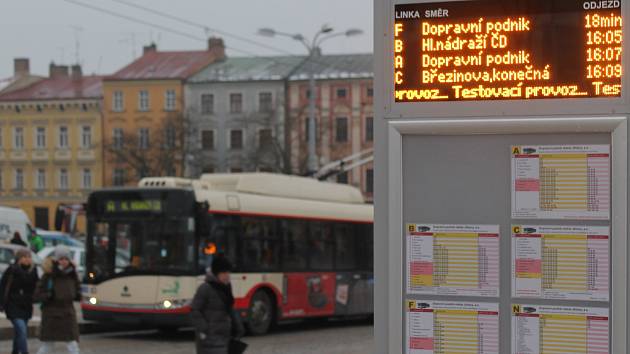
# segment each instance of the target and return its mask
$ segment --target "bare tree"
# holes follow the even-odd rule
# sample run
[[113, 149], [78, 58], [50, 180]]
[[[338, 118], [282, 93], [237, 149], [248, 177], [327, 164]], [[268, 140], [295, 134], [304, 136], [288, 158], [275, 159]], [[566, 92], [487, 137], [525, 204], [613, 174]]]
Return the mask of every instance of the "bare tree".
[[147, 128], [141, 128], [136, 132], [124, 131], [122, 135], [105, 142], [105, 148], [108, 162], [112, 165], [122, 167], [134, 173], [125, 173], [126, 183], [134, 181], [134, 177], [139, 179], [150, 176], [182, 176], [186, 162], [186, 157], [197, 154], [195, 146], [187, 141], [191, 127], [184, 115], [180, 113], [172, 113], [158, 125]]

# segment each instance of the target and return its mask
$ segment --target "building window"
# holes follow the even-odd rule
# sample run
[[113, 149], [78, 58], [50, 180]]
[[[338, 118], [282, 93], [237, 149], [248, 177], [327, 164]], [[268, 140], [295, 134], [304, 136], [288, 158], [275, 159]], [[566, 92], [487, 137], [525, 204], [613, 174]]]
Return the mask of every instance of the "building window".
[[69, 177], [67, 168], [63, 168], [59, 170], [59, 189], [62, 190], [68, 190], [69, 188]]
[[148, 149], [150, 144], [149, 137], [149, 129], [147, 128], [141, 128], [138, 130], [139, 138], [138, 143], [138, 147], [141, 149]]
[[140, 90], [139, 93], [138, 110], [141, 111], [148, 111], [149, 109], [149, 92], [146, 90]]
[[214, 148], [214, 131], [210, 130], [203, 130], [201, 133], [201, 146], [203, 150], [213, 150]]
[[[307, 142], [310, 141], [310, 118], [306, 118], [305, 121], [305, 139]], [[318, 133], [317, 120], [315, 120], [316, 129], [315, 130], [315, 139], [317, 140], [318, 136], [317, 138]]]
[[241, 130], [231, 130], [230, 133], [230, 148], [234, 150], [239, 150], [243, 148], [243, 131]]
[[272, 130], [270, 129], [260, 129], [259, 132], [259, 147], [262, 148], [270, 148], [273, 144]]
[[124, 109], [124, 105], [123, 92], [121, 91], [114, 91], [113, 94], [112, 104], [112, 108], [114, 112], [122, 112]]
[[214, 95], [212, 94], [205, 94], [201, 95], [201, 113], [204, 114], [213, 114], [214, 112]]
[[367, 97], [373, 97], [374, 91], [372, 87], [368, 87], [366, 91]]
[[365, 124], [365, 141], [368, 142], [372, 142], [373, 140], [373, 117], [366, 117]]
[[214, 166], [204, 166], [202, 170], [202, 174], [211, 174], [215, 172], [215, 170]]
[[366, 193], [373, 193], [374, 189], [374, 180], [373, 169], [367, 169], [366, 172], [366, 184], [365, 189], [366, 187]]
[[83, 169], [82, 176], [82, 188], [85, 189], [91, 189], [92, 187], [92, 173], [90, 169], [86, 168], [87, 169]]
[[230, 170], [231, 173], [242, 173], [243, 171], [244, 170], [240, 167], [231, 167]]
[[15, 175], [14, 186], [15, 190], [20, 191], [24, 190], [24, 174], [22, 169], [18, 167], [15, 171]]
[[41, 168], [37, 170], [36, 175], [36, 188], [39, 190], [44, 190], [46, 187], [46, 173], [45, 169]]
[[37, 149], [45, 149], [46, 147], [46, 128], [44, 127], [37, 127], [36, 130], [36, 144], [35, 144]]
[[341, 99], [345, 99], [347, 96], [347, 89], [345, 88], [340, 88], [336, 90], [336, 97]]
[[335, 121], [336, 129], [335, 128], [336, 134], [335, 133], [336, 138], [336, 142], [340, 143], [344, 143], [348, 141], [348, 119], [345, 117], [337, 117]]
[[349, 180], [349, 176], [347, 171], [337, 174], [337, 183], [344, 184], [348, 184]]
[[272, 112], [273, 108], [273, 100], [272, 93], [270, 92], [263, 92], [259, 94], [259, 112], [262, 113], [268, 113]]
[[14, 149], [16, 150], [20, 150], [24, 149], [24, 128], [22, 127], [15, 127], [14, 130]]
[[242, 104], [243, 98], [242, 94], [238, 93], [232, 93], [234, 94], [230, 94], [230, 113], [237, 114], [242, 113], [243, 109]]
[[0, 149], [4, 148], [3, 147], [3, 131], [1, 127], [0, 129]]
[[176, 147], [177, 134], [175, 126], [172, 124], [168, 124], [164, 132], [165, 144], [164, 144], [166, 149], [172, 149]]
[[0, 170], [0, 192], [3, 188], [3, 173], [1, 172], [4, 172]]
[[65, 149], [69, 148], [69, 144], [68, 127], [64, 126], [60, 126], [62, 127], [59, 127], [59, 141], [58, 139], [59, 144], [59, 148], [64, 149]]
[[82, 148], [86, 149], [90, 149], [92, 146], [92, 130], [90, 126], [84, 126], [82, 127], [82, 131], [81, 138]]
[[112, 184], [115, 186], [123, 186], [125, 183], [125, 171], [122, 169], [115, 169], [113, 172], [113, 179]]
[[122, 149], [123, 145], [123, 129], [121, 128], [114, 128], [112, 133], [113, 139], [112, 138], [113, 148], [116, 149]]
[[174, 111], [176, 108], [176, 94], [175, 90], [166, 90], [165, 95], [165, 110], [168, 111]]

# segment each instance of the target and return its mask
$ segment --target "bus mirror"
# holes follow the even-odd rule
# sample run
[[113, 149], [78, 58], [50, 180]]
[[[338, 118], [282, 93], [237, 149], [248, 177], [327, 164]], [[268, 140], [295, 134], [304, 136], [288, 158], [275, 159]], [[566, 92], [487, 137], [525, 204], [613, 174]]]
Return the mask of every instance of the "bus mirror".
[[208, 202], [197, 203], [197, 216], [198, 223], [197, 227], [200, 235], [207, 236], [210, 234], [209, 216], [208, 215], [209, 206]]

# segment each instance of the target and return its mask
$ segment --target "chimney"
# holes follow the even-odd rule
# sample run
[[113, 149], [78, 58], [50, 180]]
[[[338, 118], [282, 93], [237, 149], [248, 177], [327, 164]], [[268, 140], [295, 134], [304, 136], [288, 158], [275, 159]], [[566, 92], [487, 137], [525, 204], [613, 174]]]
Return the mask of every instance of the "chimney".
[[49, 67], [49, 77], [54, 79], [59, 78], [65, 78], [69, 76], [69, 70], [68, 66], [64, 65], [57, 65], [53, 62], [52, 61]]
[[15, 58], [14, 61], [14, 77], [18, 78], [23, 77], [30, 75], [30, 63], [29, 58]]
[[216, 60], [223, 60], [226, 58], [225, 49], [225, 45], [223, 39], [218, 37], [210, 37], [208, 40], [208, 51], [213, 52], [211, 53], [215, 54]]
[[157, 46], [154, 42], [149, 45], [143, 47], [143, 54], [145, 54], [157, 52]]
[[73, 80], [80, 80], [82, 77], [82, 69], [81, 65], [77, 64], [71, 66], [71, 76]]

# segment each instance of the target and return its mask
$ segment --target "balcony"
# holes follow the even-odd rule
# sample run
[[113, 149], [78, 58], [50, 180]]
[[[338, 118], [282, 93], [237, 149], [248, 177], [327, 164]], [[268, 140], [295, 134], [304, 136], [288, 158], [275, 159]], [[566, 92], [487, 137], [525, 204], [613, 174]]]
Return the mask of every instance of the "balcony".
[[24, 150], [14, 150], [10, 152], [9, 156], [9, 160], [15, 162], [24, 162], [28, 160], [28, 155], [26, 151]]
[[68, 149], [64, 149], [62, 150], [56, 150], [54, 156], [54, 160], [57, 161], [71, 161], [72, 157], [72, 151]]
[[34, 161], [48, 161], [49, 159], [49, 154], [47, 150], [33, 150], [31, 154], [31, 160]]
[[78, 152], [77, 159], [82, 162], [93, 161], [96, 159], [96, 154], [94, 150], [79, 150]]

